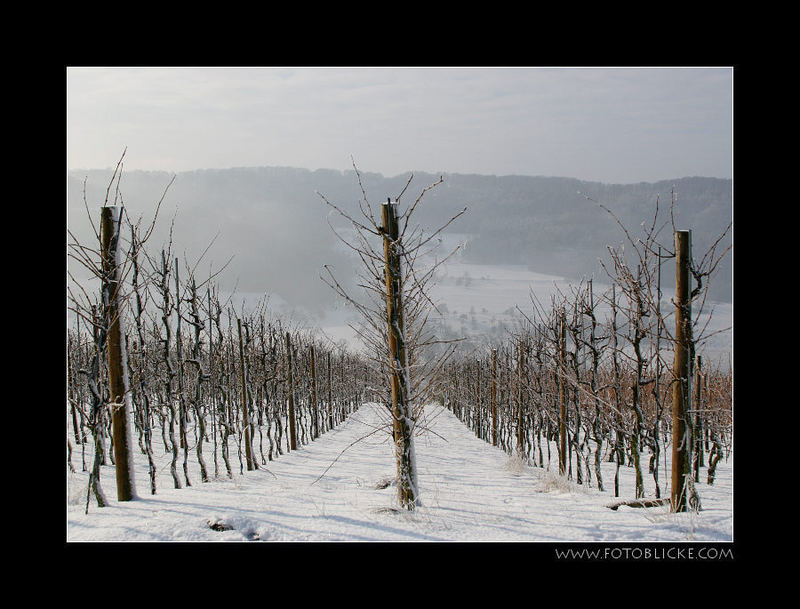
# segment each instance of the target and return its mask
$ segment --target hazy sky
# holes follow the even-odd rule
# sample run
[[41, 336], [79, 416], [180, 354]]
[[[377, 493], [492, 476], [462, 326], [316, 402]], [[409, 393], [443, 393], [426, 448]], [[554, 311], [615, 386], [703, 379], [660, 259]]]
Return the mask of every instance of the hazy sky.
[[125, 170], [143, 169], [176, 172], [195, 169], [258, 166], [351, 169], [351, 156], [361, 171], [381, 173], [388, 177], [412, 171], [560, 176], [620, 184], [691, 176], [732, 177], [732, 71], [731, 67], [689, 68], [293, 68], [67, 67], [67, 164], [69, 169], [113, 167], [126, 147]]

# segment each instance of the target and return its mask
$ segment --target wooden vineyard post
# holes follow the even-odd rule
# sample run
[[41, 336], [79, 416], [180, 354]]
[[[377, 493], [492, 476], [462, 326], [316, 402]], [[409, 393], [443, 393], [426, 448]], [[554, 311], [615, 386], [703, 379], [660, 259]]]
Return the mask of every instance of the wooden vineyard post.
[[125, 370], [119, 300], [120, 281], [117, 256], [121, 208], [104, 206], [101, 210], [101, 259], [103, 279], [102, 286], [104, 321], [107, 331], [108, 370], [116, 476], [117, 496], [119, 501], [129, 501], [135, 498], [135, 494], [129, 420], [128, 422], [129, 409], [127, 401], [127, 379]]
[[702, 426], [702, 414], [701, 410], [702, 390], [702, 357], [698, 355], [695, 359], [694, 394], [693, 406], [694, 414], [694, 422], [692, 428], [693, 443], [692, 460], [692, 472], [695, 482], [699, 482], [699, 470], [703, 465]]
[[691, 330], [690, 281], [691, 231], [675, 231], [676, 268], [676, 330], [673, 369], [675, 379], [673, 394], [671, 507], [673, 512], [687, 512], [687, 500], [689, 469], [690, 439], [687, 435], [687, 414], [689, 410], [690, 388], [690, 350]]
[[[208, 330], [209, 344], [209, 366], [211, 377], [211, 386], [216, 388], [216, 380], [215, 378], [216, 368], [213, 364], [214, 360], [213, 345], [213, 320], [211, 302], [211, 290], [207, 287], [208, 309], [209, 314], [208, 317], [209, 326]], [[213, 454], [214, 466], [214, 476], [216, 479], [219, 475], [219, 471], [217, 451], [217, 423], [216, 419], [217, 415], [216, 398], [213, 391], [211, 394], [211, 420], [212, 436], [214, 448]]]
[[317, 395], [316, 375], [315, 364], [315, 352], [312, 344], [309, 348], [310, 362], [311, 388], [312, 390], [312, 404], [313, 426], [312, 439], [318, 438], [320, 434], [319, 429], [319, 409]]
[[518, 348], [517, 359], [517, 403], [518, 408], [517, 415], [517, 449], [521, 459], [525, 451], [524, 440], [524, 433], [525, 411], [523, 399], [523, 384], [524, 352], [527, 345], [520, 339]]
[[286, 332], [285, 338], [287, 355], [287, 379], [288, 385], [287, 389], [288, 397], [288, 407], [290, 450], [297, 450], [296, 433], [295, 408], [294, 399], [294, 389], [292, 365], [292, 351], [290, 333]]
[[327, 384], [328, 400], [327, 398], [328, 406], [328, 429], [333, 429], [334, 425], [332, 394], [332, 380], [331, 357], [331, 353], [329, 350], [326, 357]]
[[[516, 402], [517, 408], [516, 413], [516, 450], [521, 459], [524, 452], [523, 425], [524, 417], [523, 411], [522, 388], [522, 352], [523, 350], [521, 337], [517, 345], [517, 353], [515, 385], [513, 380], [511, 385], [516, 395]], [[510, 391], [509, 400], [511, 395]]]
[[492, 427], [491, 431], [492, 437], [492, 445], [497, 447], [497, 409], [496, 405], [497, 383], [497, 353], [496, 349], [491, 349], [491, 401], [490, 405], [491, 411], [491, 423]]
[[182, 348], [182, 339], [181, 322], [182, 318], [180, 308], [181, 301], [179, 275], [178, 258], [175, 258], [174, 265], [176, 295], [175, 300], [176, 326], [175, 336], [176, 340], [177, 374], [179, 406], [179, 425], [180, 447], [184, 450], [183, 469], [187, 486], [191, 486], [188, 474], [188, 460], [187, 423], [186, 407], [184, 391], [183, 359]]
[[479, 358], [476, 362], [476, 375], [475, 402], [473, 420], [474, 430], [478, 438], [484, 439], [482, 432], [482, 426], [483, 426], [481, 418], [482, 411], [481, 386], [481, 361]]
[[252, 453], [252, 449], [249, 416], [249, 408], [247, 396], [247, 382], [246, 365], [242, 331], [241, 319], [237, 319], [237, 323], [239, 343], [239, 351], [241, 364], [242, 404], [242, 421], [244, 437], [246, 465], [248, 471], [252, 471], [256, 468]]
[[566, 349], [566, 315], [562, 310], [559, 320], [559, 381], [558, 385], [559, 395], [559, 471], [560, 475], [566, 475], [567, 471], [566, 418], [567, 414], [566, 409], [565, 365], [566, 359], [565, 351]]
[[408, 370], [403, 321], [401, 260], [402, 246], [400, 242], [396, 205], [389, 201], [382, 205], [382, 227], [385, 261], [385, 275], [388, 331], [389, 364], [397, 478], [398, 499], [401, 506], [409, 510], [413, 510], [417, 500], [417, 488], [415, 459], [413, 443], [413, 422], [408, 401]]

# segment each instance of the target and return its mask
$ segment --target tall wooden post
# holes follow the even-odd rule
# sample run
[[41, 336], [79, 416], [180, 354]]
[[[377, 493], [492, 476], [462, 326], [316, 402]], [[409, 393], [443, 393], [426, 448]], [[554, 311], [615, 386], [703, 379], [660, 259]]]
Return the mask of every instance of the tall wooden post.
[[311, 378], [312, 400], [313, 428], [312, 439], [318, 438], [320, 434], [319, 429], [319, 409], [317, 395], [316, 375], [315, 364], [315, 352], [312, 344], [309, 348], [310, 352], [310, 370]]
[[117, 255], [119, 232], [120, 208], [104, 206], [101, 210], [101, 263], [103, 276], [102, 289], [104, 320], [107, 332], [108, 371], [112, 421], [112, 427], [116, 477], [117, 495], [119, 501], [129, 501], [135, 498], [135, 492], [130, 432], [128, 418], [128, 404], [126, 400], [127, 380], [124, 361], [119, 301], [120, 280], [117, 262]]
[[390, 373], [397, 477], [398, 498], [401, 506], [410, 510], [414, 509], [417, 498], [416, 470], [413, 443], [413, 421], [408, 402], [408, 369], [403, 320], [402, 292], [401, 251], [396, 205], [389, 201], [382, 205], [383, 236], [385, 260], [385, 273]]
[[328, 430], [333, 429], [334, 425], [332, 394], [332, 379], [331, 356], [330, 350], [328, 352], [326, 358], [327, 379], [328, 407]]
[[702, 357], [698, 355], [695, 359], [694, 392], [693, 408], [694, 412], [694, 422], [692, 428], [693, 443], [692, 460], [692, 464], [693, 474], [695, 482], [699, 482], [699, 470], [703, 465], [702, 426]]
[[490, 404], [491, 412], [491, 425], [492, 445], [497, 447], [497, 407], [496, 402], [497, 386], [497, 353], [496, 349], [491, 349], [491, 387], [490, 392], [491, 400]]
[[482, 431], [483, 426], [482, 419], [482, 399], [481, 390], [482, 386], [481, 373], [482, 369], [481, 364], [481, 360], [478, 359], [476, 363], [476, 374], [475, 403], [473, 417], [474, 430], [478, 438], [484, 439]]
[[186, 405], [184, 391], [183, 359], [181, 322], [182, 318], [180, 307], [181, 300], [179, 274], [179, 261], [177, 256], [174, 261], [175, 286], [176, 290], [175, 302], [176, 324], [176, 348], [178, 389], [179, 407], [179, 424], [180, 446], [184, 452], [183, 466], [184, 476], [187, 486], [191, 486], [188, 473], [188, 454]]
[[237, 323], [239, 343], [239, 350], [241, 366], [241, 371], [240, 375], [242, 388], [241, 390], [242, 410], [242, 420], [245, 448], [246, 467], [249, 472], [256, 469], [252, 453], [251, 435], [249, 417], [249, 407], [247, 393], [247, 383], [246, 364], [241, 319], [237, 318]]
[[527, 344], [520, 339], [518, 347], [517, 360], [517, 405], [518, 409], [517, 414], [517, 448], [521, 458], [525, 452], [524, 441], [524, 434], [525, 412], [523, 396], [523, 382], [524, 354]]
[[559, 473], [566, 476], [567, 470], [566, 417], [567, 416], [566, 407], [565, 368], [566, 357], [565, 353], [566, 349], [566, 316], [564, 311], [562, 311], [559, 318], [559, 364], [558, 368], [559, 372], [559, 408], [560, 412], [559, 421]]
[[285, 339], [287, 355], [287, 379], [288, 385], [287, 389], [288, 397], [288, 410], [289, 428], [290, 450], [297, 450], [296, 435], [295, 406], [294, 401], [294, 390], [292, 364], [292, 350], [290, 337], [290, 333], [286, 331]]
[[688, 429], [687, 418], [689, 410], [690, 392], [691, 309], [690, 296], [690, 287], [691, 231], [675, 231], [676, 268], [676, 327], [673, 369], [675, 380], [673, 388], [673, 414], [671, 508], [673, 512], [683, 512], [687, 510], [688, 478], [690, 474], [690, 465], [689, 460], [691, 439], [687, 434]]
[[[213, 329], [213, 318], [210, 286], [207, 288], [208, 308], [208, 320], [209, 326], [208, 330], [209, 344], [209, 361], [208, 366], [211, 376], [210, 383], [211, 387], [216, 387], [216, 368], [214, 365], [214, 359], [213, 346], [214, 342]], [[213, 454], [214, 464], [214, 475], [216, 479], [219, 475], [217, 448], [217, 411], [215, 392], [210, 391], [211, 406], [210, 410], [211, 414], [212, 436], [214, 448]]]

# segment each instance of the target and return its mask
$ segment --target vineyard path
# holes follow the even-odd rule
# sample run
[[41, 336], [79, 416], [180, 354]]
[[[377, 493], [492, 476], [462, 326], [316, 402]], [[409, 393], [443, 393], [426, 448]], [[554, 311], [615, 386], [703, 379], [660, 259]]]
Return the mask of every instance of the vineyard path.
[[[614, 463], [602, 462], [605, 490], [600, 493], [593, 478], [590, 486], [557, 475], [556, 445], [552, 443], [549, 467], [545, 450], [545, 467], [531, 466], [476, 437], [452, 412], [438, 406], [429, 406], [415, 442], [421, 503], [414, 512], [396, 509], [392, 450], [384, 407], [368, 402], [341, 424], [313, 441], [260, 466], [258, 470], [240, 473], [235, 443], [231, 441], [232, 479], [228, 478], [219, 458], [220, 477], [202, 484], [193, 446], [189, 452], [190, 486], [175, 490], [169, 471], [170, 454], [157, 447], [158, 491], [150, 495], [146, 457], [137, 450], [135, 468], [137, 500], [116, 502], [113, 466], [102, 466], [101, 482], [111, 506], [100, 508], [92, 501], [85, 515], [87, 474], [81, 471], [81, 447], [74, 447], [71, 459], [76, 471], [67, 473], [67, 509], [66, 542], [100, 541], [239, 542], [269, 541], [316, 542], [584, 542], [732, 541], [732, 457], [719, 463], [715, 485], [697, 484], [703, 508], [699, 513], [671, 514], [667, 507], [608, 509], [608, 505], [622, 499], [633, 499], [634, 475], [632, 467], [621, 468], [620, 498], [613, 497]], [[212, 444], [205, 444], [204, 460], [213, 474]], [[646, 495], [653, 496], [654, 482], [645, 465]], [[669, 473], [661, 465], [662, 495], [668, 492]], [[85, 462], [91, 467], [91, 448], [85, 447]]]

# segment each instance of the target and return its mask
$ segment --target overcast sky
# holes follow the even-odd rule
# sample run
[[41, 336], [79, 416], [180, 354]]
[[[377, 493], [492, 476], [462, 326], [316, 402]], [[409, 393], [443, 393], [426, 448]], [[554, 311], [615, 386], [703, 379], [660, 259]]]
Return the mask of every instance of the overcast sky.
[[688, 176], [732, 178], [732, 69], [728, 67], [688, 68], [257, 68], [67, 67], [67, 165], [69, 170], [113, 167], [126, 147], [125, 171], [141, 169], [175, 172], [195, 169], [264, 166], [351, 169], [351, 156], [360, 170], [394, 176], [412, 171], [559, 176], [613, 183], [649, 182]]

